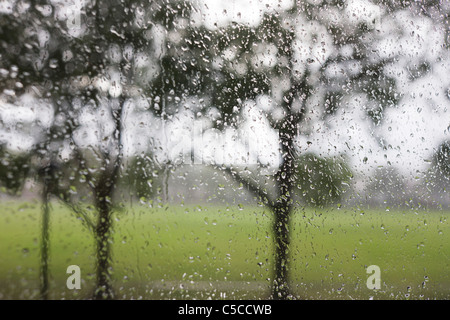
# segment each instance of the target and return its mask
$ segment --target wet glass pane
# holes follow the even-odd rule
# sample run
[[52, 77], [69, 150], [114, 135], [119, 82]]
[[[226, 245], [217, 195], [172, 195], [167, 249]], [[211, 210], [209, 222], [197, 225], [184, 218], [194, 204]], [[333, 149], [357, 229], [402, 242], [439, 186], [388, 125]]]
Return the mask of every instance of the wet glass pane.
[[415, 299], [450, 299], [450, 237], [449, 222], [450, 157], [449, 4], [445, 1], [335, 0], [155, 0], [115, 1], [5, 0], [0, 2], [0, 299]]

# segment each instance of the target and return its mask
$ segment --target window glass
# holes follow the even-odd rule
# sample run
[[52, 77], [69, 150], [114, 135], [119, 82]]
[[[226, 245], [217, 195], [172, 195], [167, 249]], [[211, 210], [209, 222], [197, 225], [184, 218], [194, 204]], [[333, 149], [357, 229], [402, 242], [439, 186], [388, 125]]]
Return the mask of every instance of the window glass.
[[5, 0], [0, 2], [0, 299], [448, 299], [450, 295], [450, 236], [449, 223], [450, 153], [449, 2], [443, 1], [339, 0], [154, 0], [119, 1]]

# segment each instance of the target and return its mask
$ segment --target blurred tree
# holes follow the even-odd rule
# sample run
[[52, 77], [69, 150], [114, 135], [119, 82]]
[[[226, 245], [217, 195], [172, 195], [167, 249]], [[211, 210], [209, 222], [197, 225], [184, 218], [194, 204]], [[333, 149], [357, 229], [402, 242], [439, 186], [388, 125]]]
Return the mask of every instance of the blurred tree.
[[[308, 133], [310, 121], [308, 113], [315, 111], [324, 119], [335, 114], [339, 108], [344, 106], [347, 98], [361, 93], [367, 100], [366, 114], [377, 124], [381, 123], [383, 112], [387, 107], [395, 105], [398, 101], [394, 79], [384, 71], [385, 66], [393, 62], [396, 57], [379, 55], [372, 49], [381, 36], [375, 25], [376, 19], [382, 19], [381, 10], [374, 10], [374, 15], [349, 16], [343, 1], [321, 2], [316, 5], [306, 1], [297, 1], [289, 10], [276, 10], [263, 14], [260, 23], [255, 27], [240, 23], [232, 22], [224, 27], [217, 26], [213, 31], [205, 27], [189, 26], [184, 30], [182, 39], [177, 43], [170, 43], [170, 51], [176, 54], [163, 56], [163, 71], [159, 77], [169, 77], [177, 86], [173, 90], [200, 98], [198, 117], [207, 117], [212, 107], [217, 108], [219, 114], [212, 122], [217, 129], [222, 129], [239, 126], [249, 110], [244, 107], [247, 101], [256, 101], [261, 97], [269, 97], [269, 106], [259, 113], [279, 135], [281, 163], [275, 175], [258, 179], [248, 179], [247, 174], [238, 167], [223, 168], [233, 180], [244, 186], [274, 212], [273, 230], [275, 241], [275, 262], [271, 296], [276, 299], [293, 298], [289, 285], [289, 225], [294, 206], [294, 198], [299, 151], [296, 139], [300, 133]], [[179, 109], [176, 105], [171, 109], [175, 114]], [[274, 191], [270, 193], [268, 185], [272, 183]], [[168, 89], [164, 97], [168, 98], [170, 94]], [[336, 191], [331, 191], [331, 195], [336, 195]]]
[[30, 160], [28, 155], [24, 154], [15, 154], [7, 150], [7, 149], [2, 143], [0, 146], [0, 186], [3, 192], [13, 195], [19, 194], [22, 190], [28, 173], [30, 169]]
[[[103, 1], [63, 2], [47, 0], [12, 2], [8, 11], [0, 13], [0, 45], [3, 49], [0, 61], [1, 76], [0, 87], [11, 103], [24, 94], [30, 94], [49, 103], [53, 109], [49, 126], [42, 125], [44, 134], [36, 139], [30, 154], [40, 155], [40, 163], [57, 163], [68, 164], [60, 160], [60, 155], [69, 147], [71, 151], [70, 157], [76, 160], [76, 165], [70, 169], [77, 172], [63, 178], [70, 182], [76, 176], [84, 181], [83, 187], [89, 188], [97, 214], [97, 222], [93, 220], [78, 201], [75, 185], [60, 181], [59, 185], [66, 187], [64, 191], [54, 193], [77, 213], [93, 231], [97, 249], [97, 280], [94, 297], [100, 299], [109, 299], [114, 297], [111, 281], [111, 236], [114, 192], [119, 178], [123, 157], [123, 125], [127, 104], [141, 96], [151, 83], [159, 67], [157, 62], [166, 49], [159, 50], [159, 38], [174, 28], [173, 22], [177, 16], [183, 17], [189, 13], [189, 6], [183, 1]], [[91, 143], [84, 138], [87, 136], [96, 140]], [[93, 121], [87, 124], [85, 120], [90, 116]]]
[[450, 202], [448, 194], [450, 190], [450, 145], [449, 141], [445, 141], [440, 144], [434, 153], [432, 158], [430, 167], [426, 173], [424, 179], [424, 184], [423, 186], [427, 193], [435, 203], [440, 205], [449, 206]]
[[323, 158], [310, 153], [306, 153], [298, 157], [298, 165], [296, 172], [295, 182], [297, 186], [299, 195], [302, 201], [308, 205], [323, 207], [335, 204], [342, 200], [344, 195], [350, 188], [352, 176], [351, 170], [343, 159], [339, 157], [335, 158]]
[[450, 179], [450, 142], [448, 141], [444, 141], [438, 148], [435, 153], [433, 157], [432, 164], [435, 169], [440, 176], [441, 176], [443, 180], [447, 180], [447, 183]]
[[395, 167], [384, 167], [376, 169], [367, 188], [368, 198], [369, 198], [368, 202], [372, 205], [382, 207], [392, 207], [404, 205], [412, 196], [408, 190], [405, 177], [403, 177]]
[[129, 196], [133, 196], [145, 202], [152, 200], [153, 198], [161, 193], [162, 183], [163, 168], [157, 166], [149, 154], [145, 156], [136, 156], [128, 158], [126, 161], [125, 169], [120, 179], [120, 183], [127, 187], [130, 191]]

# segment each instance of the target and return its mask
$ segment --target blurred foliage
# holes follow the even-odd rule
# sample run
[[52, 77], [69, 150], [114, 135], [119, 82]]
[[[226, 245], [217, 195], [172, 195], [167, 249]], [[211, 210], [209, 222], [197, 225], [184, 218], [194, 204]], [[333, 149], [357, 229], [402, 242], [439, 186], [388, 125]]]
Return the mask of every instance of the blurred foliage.
[[[434, 197], [438, 199], [437, 202], [449, 206], [449, 198], [448, 194], [450, 191], [450, 145], [449, 141], [445, 141], [440, 144], [433, 155], [430, 166], [427, 172], [425, 172], [424, 183], [424, 189], [431, 193]], [[439, 199], [440, 196], [443, 199]]]
[[0, 189], [1, 191], [12, 195], [16, 195], [20, 194], [25, 182], [27, 175], [30, 170], [29, 155], [25, 154], [16, 154], [8, 151], [4, 145], [0, 145]]
[[389, 166], [386, 167], [376, 168], [371, 176], [370, 182], [368, 184], [367, 189], [368, 197], [367, 202], [373, 205], [381, 205], [387, 207], [399, 206], [403, 205], [413, 196], [408, 189], [406, 184], [405, 179], [395, 167]]
[[438, 148], [438, 149], [435, 154], [434, 154], [432, 163], [440, 175], [441, 175], [446, 178], [445, 179], [449, 180], [450, 178], [450, 141], [444, 141]]
[[296, 169], [296, 193], [305, 204], [313, 206], [322, 207], [338, 204], [343, 198], [344, 194], [350, 189], [353, 173], [343, 157], [321, 157], [312, 153], [306, 153], [298, 158], [298, 165]]
[[121, 186], [125, 186], [125, 190], [129, 191], [128, 196], [134, 196], [143, 201], [147, 201], [157, 196], [161, 193], [162, 185], [162, 173], [164, 169], [156, 165], [154, 160], [148, 155], [144, 156], [138, 156], [130, 157], [126, 162], [126, 168], [122, 174], [119, 183], [119, 191]]

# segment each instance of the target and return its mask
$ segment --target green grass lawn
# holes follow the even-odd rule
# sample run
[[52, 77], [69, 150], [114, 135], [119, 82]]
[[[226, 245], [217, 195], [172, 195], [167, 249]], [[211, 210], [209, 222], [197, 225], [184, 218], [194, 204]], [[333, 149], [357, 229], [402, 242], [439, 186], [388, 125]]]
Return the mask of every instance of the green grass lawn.
[[[265, 299], [269, 297], [272, 273], [274, 245], [271, 230], [272, 214], [266, 209], [257, 207], [195, 206], [171, 206], [159, 208], [149, 208], [139, 204], [135, 204], [115, 216], [113, 247], [114, 286], [119, 299], [171, 299], [175, 298], [220, 299]], [[450, 236], [447, 211], [393, 210], [389, 211], [337, 209], [300, 209], [295, 212], [291, 226], [292, 242], [290, 247], [291, 263], [291, 281], [294, 293], [304, 299], [450, 299]], [[40, 202], [4, 202], [0, 206], [0, 299], [39, 299]], [[87, 299], [93, 289], [95, 269], [94, 241], [91, 233], [64, 206], [54, 203], [51, 215], [51, 292], [50, 297], [54, 299]], [[82, 274], [82, 289], [71, 291], [66, 288], [66, 267], [73, 264], [80, 266]], [[381, 289], [374, 291], [366, 287], [368, 265], [378, 265], [381, 270]]]

